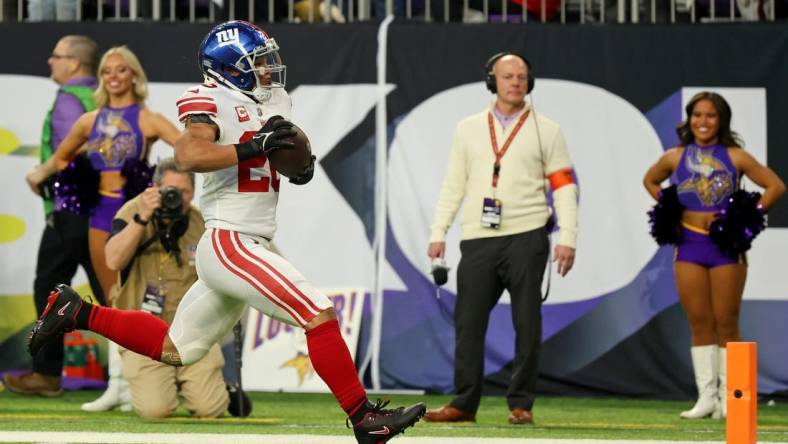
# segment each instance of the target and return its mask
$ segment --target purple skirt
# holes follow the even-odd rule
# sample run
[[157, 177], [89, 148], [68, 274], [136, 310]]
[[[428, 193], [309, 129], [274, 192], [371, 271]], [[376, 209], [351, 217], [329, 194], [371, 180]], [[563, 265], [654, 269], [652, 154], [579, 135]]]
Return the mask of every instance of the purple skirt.
[[92, 228], [104, 231], [109, 233], [111, 230], [111, 223], [119, 209], [122, 207], [125, 201], [123, 197], [111, 197], [100, 194], [98, 202], [91, 210], [89, 225]]
[[722, 252], [711, 240], [708, 234], [703, 230], [683, 224], [682, 225], [682, 234], [681, 239], [675, 248], [674, 262], [679, 261], [693, 263], [708, 268], [731, 264], [741, 263], [746, 265], [746, 254], [741, 254], [734, 257], [729, 256]]

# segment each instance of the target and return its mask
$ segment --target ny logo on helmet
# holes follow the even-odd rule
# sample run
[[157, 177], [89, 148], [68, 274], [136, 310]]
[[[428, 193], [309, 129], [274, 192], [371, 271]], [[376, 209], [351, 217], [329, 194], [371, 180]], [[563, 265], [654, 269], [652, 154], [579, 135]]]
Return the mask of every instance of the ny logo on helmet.
[[226, 45], [239, 43], [239, 32], [238, 28], [232, 28], [230, 29], [224, 30], [217, 32], [216, 36], [219, 44], [219, 46], [226, 46]]

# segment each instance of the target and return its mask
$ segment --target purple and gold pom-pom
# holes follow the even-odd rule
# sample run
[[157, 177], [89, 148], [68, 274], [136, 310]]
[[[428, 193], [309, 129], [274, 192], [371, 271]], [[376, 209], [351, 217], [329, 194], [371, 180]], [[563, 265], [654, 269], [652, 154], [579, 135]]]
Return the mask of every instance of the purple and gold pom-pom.
[[123, 193], [126, 200], [130, 200], [152, 185], [152, 179], [155, 167], [150, 165], [146, 161], [135, 158], [130, 158], [125, 161], [121, 170], [122, 176], [126, 178], [126, 182], [123, 187]]
[[728, 197], [727, 206], [712, 223], [710, 227], [710, 237], [712, 241], [722, 252], [730, 256], [735, 257], [751, 248], [752, 242], [757, 235], [765, 229], [766, 223], [762, 208], [758, 203], [761, 197], [761, 193], [738, 190]]
[[675, 184], [661, 190], [659, 200], [648, 212], [651, 235], [659, 245], [675, 244], [680, 240], [681, 232], [680, 223], [684, 207], [678, 200], [677, 189]]
[[58, 211], [67, 211], [74, 214], [88, 215], [99, 199], [98, 188], [99, 190], [100, 173], [94, 169], [85, 155], [79, 155], [64, 169], [55, 176], [53, 187]]

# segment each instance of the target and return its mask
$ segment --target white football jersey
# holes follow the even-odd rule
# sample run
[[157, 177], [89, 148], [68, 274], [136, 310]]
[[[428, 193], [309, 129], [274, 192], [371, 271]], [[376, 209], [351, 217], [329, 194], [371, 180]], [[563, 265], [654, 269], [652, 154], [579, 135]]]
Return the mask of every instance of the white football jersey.
[[[266, 157], [257, 157], [224, 169], [203, 173], [205, 179], [200, 204], [207, 228], [225, 229], [272, 239], [276, 228], [276, 207], [281, 176], [271, 167]], [[219, 127], [218, 145], [234, 144], [249, 140], [262, 126], [267, 119], [275, 115], [280, 115], [286, 119], [291, 119], [292, 106], [289, 95], [281, 88], [275, 88], [270, 100], [263, 104], [259, 104], [241, 93], [211, 82], [189, 88], [177, 101], [178, 113], [181, 123], [189, 114], [207, 114]]]

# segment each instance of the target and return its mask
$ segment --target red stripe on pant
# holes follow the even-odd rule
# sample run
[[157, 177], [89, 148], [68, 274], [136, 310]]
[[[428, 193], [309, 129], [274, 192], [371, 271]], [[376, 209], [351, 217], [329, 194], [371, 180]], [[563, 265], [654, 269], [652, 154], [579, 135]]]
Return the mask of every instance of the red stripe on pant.
[[[286, 290], [269, 275], [257, 265], [243, 257], [239, 251], [233, 246], [229, 230], [215, 229], [213, 240], [214, 249], [223, 265], [230, 271], [254, 287], [259, 293], [286, 312], [302, 326], [310, 321], [317, 315], [311, 313], [301, 304], [288, 294]], [[269, 296], [266, 289], [273, 293], [273, 297]], [[243, 270], [252, 277], [248, 276], [237, 269]]]
[[323, 311], [312, 302], [310, 298], [303, 294], [297, 286], [289, 280], [275, 268], [258, 256], [257, 256], [252, 253], [243, 245], [237, 232], [232, 232], [234, 237], [241, 250], [251, 257], [253, 261], [257, 262], [261, 265], [267, 268], [277, 276], [295, 293], [300, 296], [313, 311], [317, 313]]

